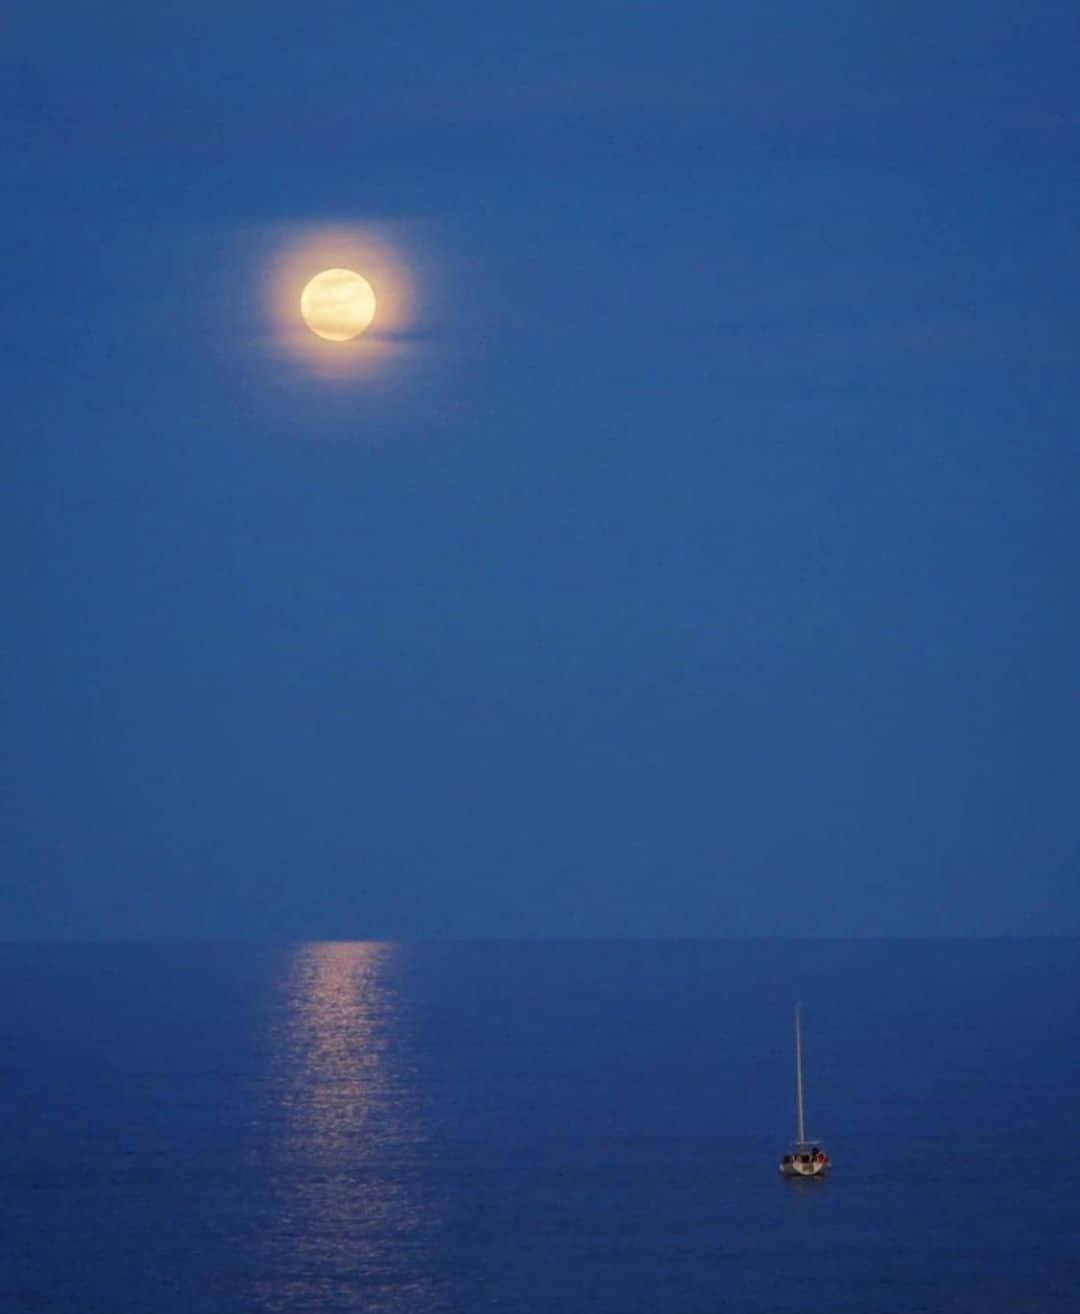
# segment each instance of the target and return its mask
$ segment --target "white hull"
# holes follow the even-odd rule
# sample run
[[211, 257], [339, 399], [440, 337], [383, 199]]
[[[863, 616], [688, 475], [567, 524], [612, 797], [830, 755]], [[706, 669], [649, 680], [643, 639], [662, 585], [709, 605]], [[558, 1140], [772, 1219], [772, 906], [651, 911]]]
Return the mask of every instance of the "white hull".
[[786, 1177], [822, 1177], [826, 1174], [827, 1164], [823, 1162], [812, 1162], [808, 1163], [790, 1162], [780, 1164], [779, 1172]]

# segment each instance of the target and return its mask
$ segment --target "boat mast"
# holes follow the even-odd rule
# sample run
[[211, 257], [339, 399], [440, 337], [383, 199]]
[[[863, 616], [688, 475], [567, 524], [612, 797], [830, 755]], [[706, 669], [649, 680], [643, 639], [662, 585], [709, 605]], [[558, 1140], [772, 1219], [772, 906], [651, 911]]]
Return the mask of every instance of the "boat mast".
[[801, 1042], [801, 1027], [800, 1016], [801, 1006], [798, 1002], [795, 1007], [796, 1070], [797, 1086], [797, 1117], [798, 1141], [800, 1145], [804, 1140], [803, 1089]]

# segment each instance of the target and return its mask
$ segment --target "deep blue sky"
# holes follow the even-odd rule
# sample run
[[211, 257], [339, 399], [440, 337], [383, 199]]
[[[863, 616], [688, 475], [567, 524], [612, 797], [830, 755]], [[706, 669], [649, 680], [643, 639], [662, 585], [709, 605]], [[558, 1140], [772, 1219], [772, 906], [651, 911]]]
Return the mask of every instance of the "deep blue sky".
[[[35, 4], [5, 16], [0, 72], [5, 309], [2, 316], [3, 812], [0, 937], [63, 937], [1080, 933], [1078, 293], [1080, 289], [1080, 12], [1074, 3], [840, 4], [248, 4]], [[268, 352], [258, 273], [275, 244], [332, 221], [408, 235], [423, 341], [393, 388], [302, 380]]]

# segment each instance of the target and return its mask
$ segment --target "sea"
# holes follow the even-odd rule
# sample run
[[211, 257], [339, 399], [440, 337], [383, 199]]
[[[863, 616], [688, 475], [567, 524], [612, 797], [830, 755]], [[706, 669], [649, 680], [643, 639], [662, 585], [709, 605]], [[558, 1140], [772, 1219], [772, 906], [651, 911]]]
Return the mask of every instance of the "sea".
[[[0, 1314], [424, 1314], [428, 1311], [523, 1314], [949, 1314], [1076, 1314], [1080, 1309], [1080, 943], [1064, 940], [582, 942], [0, 945]], [[795, 1134], [792, 1012], [802, 1002], [808, 1135], [822, 1138], [833, 1164], [825, 1181], [784, 1181], [776, 1165]]]

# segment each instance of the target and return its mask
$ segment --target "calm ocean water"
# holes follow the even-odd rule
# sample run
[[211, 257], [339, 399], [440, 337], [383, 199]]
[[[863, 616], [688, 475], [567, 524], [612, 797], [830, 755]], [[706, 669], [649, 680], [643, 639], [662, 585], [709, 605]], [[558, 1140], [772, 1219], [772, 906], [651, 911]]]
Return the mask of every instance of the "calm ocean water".
[[[1002, 942], [151, 945], [0, 947], [0, 1310], [5, 1314], [248, 1314], [266, 1311], [512, 1311], [516, 1314], [694, 1314], [716, 1311], [1071, 1313], [1080, 1310], [1080, 954], [1076, 942]], [[804, 1002], [808, 1131], [827, 1140], [835, 1170], [824, 1184], [781, 1181], [775, 1160], [793, 1133], [790, 1012], [796, 997]]]

